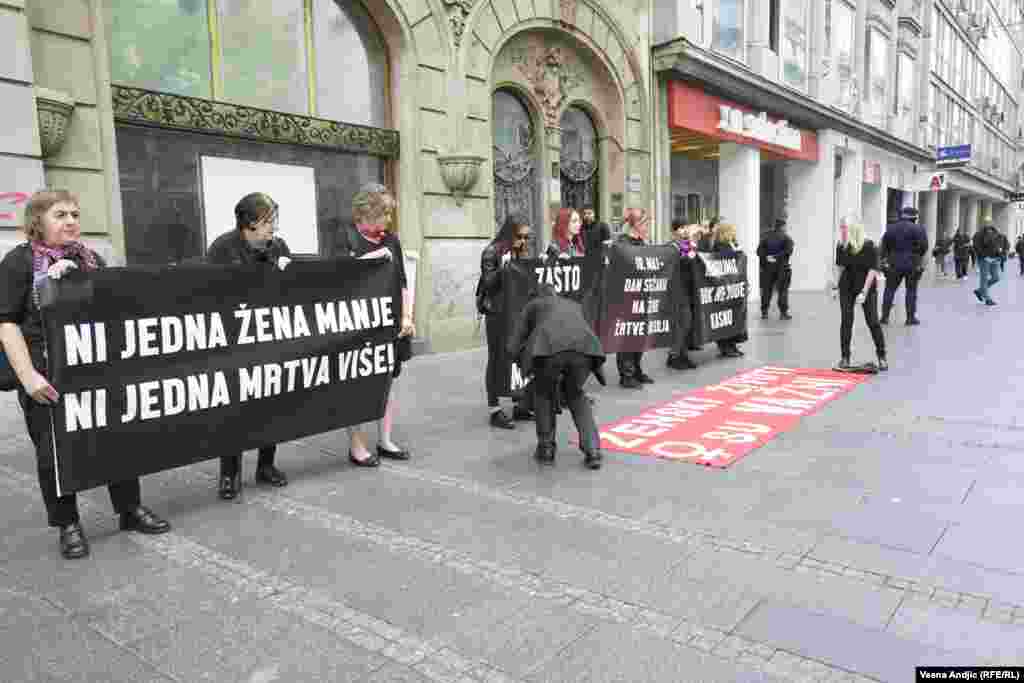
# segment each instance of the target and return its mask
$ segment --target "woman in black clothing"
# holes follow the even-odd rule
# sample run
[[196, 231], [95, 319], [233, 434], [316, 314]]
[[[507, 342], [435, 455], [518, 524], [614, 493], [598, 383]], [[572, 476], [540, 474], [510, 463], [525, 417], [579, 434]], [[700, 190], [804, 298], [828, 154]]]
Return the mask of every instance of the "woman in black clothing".
[[[39, 484], [48, 515], [49, 526], [58, 527], [60, 552], [67, 559], [83, 558], [89, 554], [89, 544], [80, 523], [75, 493], [58, 494], [53, 448], [53, 406], [58, 400], [58, 392], [48, 381], [42, 322], [34, 290], [48, 278], [58, 279], [71, 269], [91, 271], [105, 266], [103, 258], [81, 243], [80, 209], [78, 199], [66, 190], [36, 192], [30, 199], [25, 209], [25, 229], [28, 241], [10, 250], [0, 263], [0, 315], [0, 341], [19, 382], [18, 397], [25, 419], [27, 430], [35, 446]], [[140, 504], [140, 484], [137, 477], [109, 484], [108, 489], [115, 512], [120, 515], [120, 529], [152, 534], [166, 533], [171, 527], [168, 523]]]
[[851, 343], [855, 304], [861, 304], [866, 322], [870, 330], [877, 354], [879, 370], [888, 370], [884, 336], [878, 313], [878, 294], [876, 284], [881, 278], [878, 249], [872, 240], [865, 238], [863, 224], [844, 222], [840, 226], [841, 242], [837, 247], [836, 264], [840, 271], [838, 289], [841, 311], [840, 344], [841, 348], [841, 359], [837, 367], [842, 370], [850, 368]]
[[[734, 258], [740, 251], [737, 244], [736, 229], [734, 225], [726, 223], [718, 223], [715, 228], [711, 248], [712, 252], [726, 258]], [[745, 331], [743, 334], [717, 341], [720, 357], [727, 358], [738, 358], [745, 354], [738, 348], [738, 344], [747, 341], [748, 337]]]
[[379, 467], [381, 458], [409, 460], [410, 452], [392, 442], [392, 430], [396, 404], [394, 382], [401, 370], [401, 362], [409, 359], [411, 352], [411, 337], [416, 334], [413, 319], [413, 300], [408, 286], [401, 243], [394, 229], [392, 218], [397, 203], [385, 185], [370, 183], [363, 186], [353, 199], [352, 210], [354, 226], [348, 226], [338, 236], [337, 252], [356, 258], [364, 259], [387, 258], [395, 263], [398, 271], [402, 298], [402, 316], [400, 332], [396, 345], [398, 362], [393, 373], [392, 384], [389, 388], [385, 412], [378, 424], [378, 443], [374, 454], [369, 451], [365, 431], [358, 425], [349, 428], [350, 442], [349, 460], [355, 465], [363, 467]]
[[[501, 314], [503, 310], [501, 268], [512, 259], [525, 258], [528, 254], [531, 232], [529, 221], [522, 214], [510, 214], [495, 238], [484, 250], [481, 256], [481, 273], [476, 292], [477, 311], [485, 317], [488, 353], [485, 380], [491, 427], [513, 430], [514, 422], [500, 407], [499, 396], [503, 382], [501, 375], [505, 367], [503, 360], [506, 336]], [[513, 412], [513, 418], [527, 417], [529, 411], [523, 411], [520, 415], [518, 405]]]
[[[242, 198], [234, 209], [236, 225], [234, 229], [218, 237], [209, 247], [206, 257], [208, 263], [227, 265], [264, 263], [266, 267], [284, 269], [290, 261], [290, 250], [283, 239], [275, 235], [278, 228], [279, 206], [270, 196], [263, 193], [251, 193]], [[228, 500], [234, 499], [241, 491], [241, 452], [221, 457], [218, 494], [221, 499]], [[287, 476], [275, 466], [276, 444], [270, 444], [259, 447], [257, 465], [254, 477], [256, 481], [279, 487], [287, 485]]]
[[[616, 362], [621, 388], [639, 389], [645, 384], [653, 384], [654, 380], [642, 370], [642, 360], [643, 352], [618, 352], [616, 356]], [[649, 236], [650, 228], [650, 218], [644, 208], [629, 208], [624, 212], [623, 233], [616, 238], [616, 242], [636, 246], [646, 245]]]

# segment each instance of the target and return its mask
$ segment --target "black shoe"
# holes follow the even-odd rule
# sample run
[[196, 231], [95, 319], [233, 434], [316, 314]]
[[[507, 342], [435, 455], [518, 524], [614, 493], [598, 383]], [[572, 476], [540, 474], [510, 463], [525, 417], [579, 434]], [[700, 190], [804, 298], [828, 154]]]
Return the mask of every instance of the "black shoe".
[[879, 357], [877, 363], [877, 367], [880, 372], [888, 371], [889, 367], [886, 357]]
[[983, 294], [980, 289], [976, 289], [974, 290], [973, 290], [975, 295], [979, 302], [980, 302], [984, 303], [985, 301]]
[[88, 541], [80, 524], [76, 522], [59, 528], [59, 544], [61, 556], [67, 559], [79, 559], [88, 556], [90, 552]]
[[890, 322], [888, 316], [884, 316], [880, 318], [879, 323], [882, 325], [889, 325]]
[[915, 317], [911, 317], [906, 321], [906, 325], [909, 326], [916, 326], [921, 324], [919, 320]]
[[725, 358], [738, 358], [744, 355], [742, 351], [735, 347], [727, 347], [727, 348], [720, 350], [720, 357]]
[[223, 475], [220, 477], [218, 493], [219, 497], [224, 500], [231, 500], [236, 498], [241, 488], [240, 475], [228, 476]]
[[637, 376], [637, 380], [643, 384], [652, 384], [656, 381], [647, 374], [641, 372]]
[[768, 319], [769, 316], [768, 311], [762, 311], [761, 314], [761, 319], [764, 320]]
[[681, 355], [679, 356], [671, 356], [667, 362], [667, 366], [672, 369], [681, 370], [694, 369], [698, 366], [686, 355]]
[[602, 452], [598, 450], [592, 453], [585, 453], [584, 466], [589, 469], [596, 470], [601, 468], [603, 459]]
[[637, 378], [633, 377], [628, 377], [624, 378], [621, 378], [619, 383], [622, 388], [635, 389], [642, 388], [643, 385], [641, 383]]
[[998, 304], [993, 300], [989, 299], [984, 302], [986, 306], [995, 306]]
[[489, 418], [490, 426], [497, 428], [510, 430], [516, 428], [513, 422], [501, 409], [492, 413]]
[[168, 532], [171, 527], [170, 523], [158, 516], [147, 508], [140, 505], [131, 511], [120, 515], [120, 529], [137, 531], [141, 533], [153, 535], [162, 534]]
[[848, 356], [844, 356], [835, 367], [836, 369], [843, 370], [847, 370], [851, 368], [850, 358]]
[[396, 460], [409, 460], [412, 454], [406, 449], [401, 449], [394, 451], [386, 449], [379, 445], [378, 444], [376, 451], [378, 458], [386, 458]]
[[703, 347], [699, 345], [693, 344], [692, 344], [688, 346], [688, 350], [691, 351], [701, 351]]
[[378, 455], [374, 454], [363, 460], [357, 459], [350, 450], [348, 458], [351, 463], [359, 467], [375, 468], [380, 466], [380, 459]]
[[288, 481], [286, 475], [280, 470], [273, 465], [265, 465], [257, 467], [254, 478], [258, 482], [265, 483], [277, 487], [283, 487], [287, 485]]
[[536, 419], [534, 411], [519, 407], [520, 406], [515, 406], [513, 410], [513, 421], [528, 421]]
[[555, 447], [538, 445], [538, 446], [533, 457], [541, 464], [546, 465], [553, 465], [555, 462]]
[[787, 320], [792, 320], [792, 316], [787, 312], [782, 312], [779, 319], [789, 321]]

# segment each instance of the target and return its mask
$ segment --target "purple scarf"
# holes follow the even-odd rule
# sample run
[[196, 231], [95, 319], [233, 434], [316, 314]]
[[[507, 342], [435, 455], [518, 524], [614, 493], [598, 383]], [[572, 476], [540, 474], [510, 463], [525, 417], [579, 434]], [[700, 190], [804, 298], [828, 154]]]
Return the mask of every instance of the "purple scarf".
[[68, 259], [74, 261], [82, 270], [89, 271], [98, 269], [97, 254], [80, 242], [71, 242], [59, 247], [50, 247], [37, 240], [32, 240], [31, 244], [33, 259], [33, 284], [37, 285], [43, 278], [47, 277], [47, 272], [50, 266], [62, 259]]

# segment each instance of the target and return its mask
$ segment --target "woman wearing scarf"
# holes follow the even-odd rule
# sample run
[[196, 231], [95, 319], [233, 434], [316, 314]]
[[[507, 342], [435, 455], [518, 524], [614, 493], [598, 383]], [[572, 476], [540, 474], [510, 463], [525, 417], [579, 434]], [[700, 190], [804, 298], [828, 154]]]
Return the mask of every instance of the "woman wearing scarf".
[[836, 368], [845, 370], [851, 367], [850, 361], [852, 330], [856, 303], [861, 304], [865, 320], [870, 330], [876, 351], [879, 371], [888, 369], [884, 336], [878, 313], [878, 296], [876, 283], [881, 277], [878, 251], [873, 241], [865, 238], [863, 224], [848, 222], [845, 218], [840, 225], [841, 240], [836, 250], [836, 265], [840, 271], [838, 289], [841, 311], [840, 344], [841, 348], [841, 360]]
[[[290, 251], [284, 240], [274, 235], [278, 227], [279, 208], [269, 195], [262, 193], [251, 193], [242, 198], [235, 207], [236, 228], [218, 237], [208, 249], [206, 259], [210, 263], [225, 265], [264, 263], [271, 268], [284, 269], [290, 261]], [[242, 453], [221, 456], [220, 466], [219, 497], [225, 500], [235, 499], [241, 488], [240, 471]], [[257, 469], [254, 476], [256, 481], [279, 487], [287, 485], [286, 475], [274, 465], [276, 445], [271, 444], [258, 449]]]
[[[36, 192], [30, 199], [25, 209], [25, 229], [28, 241], [9, 251], [0, 264], [0, 280], [4, 285], [0, 300], [0, 341], [19, 380], [18, 399], [24, 414], [28, 432], [35, 446], [39, 484], [48, 515], [48, 525], [59, 528], [59, 544], [61, 555], [69, 560], [89, 555], [89, 544], [81, 527], [75, 494], [58, 495], [52, 445], [52, 407], [58, 400], [58, 392], [48, 381], [41, 315], [34, 294], [35, 288], [48, 278], [57, 279], [72, 269], [92, 271], [105, 266], [104, 260], [81, 242], [80, 210], [77, 198], [66, 190]], [[120, 515], [120, 529], [158, 535], [170, 529], [170, 524], [140, 504], [140, 484], [137, 477], [108, 485], [108, 489], [115, 512]]]
[[415, 332], [413, 320], [413, 301], [408, 286], [401, 243], [393, 228], [393, 215], [397, 202], [386, 186], [378, 183], [370, 183], [363, 186], [353, 199], [352, 210], [354, 225], [343, 230], [339, 237], [337, 252], [359, 259], [387, 258], [396, 264], [402, 293], [402, 320], [396, 347], [396, 364], [384, 414], [378, 422], [378, 442], [375, 452], [369, 452], [365, 431], [358, 425], [349, 428], [350, 442], [349, 460], [359, 467], [379, 467], [381, 458], [408, 460], [411, 452], [393, 443], [392, 430], [396, 406], [393, 381], [401, 372], [401, 363], [411, 358], [411, 339]]
[[667, 359], [667, 367], [678, 370], [691, 369], [698, 367], [688, 356], [693, 324], [693, 306], [695, 298], [694, 260], [697, 254], [696, 245], [691, 239], [691, 230], [695, 227], [679, 221], [673, 223], [673, 240], [669, 243], [678, 249], [680, 258], [679, 278], [681, 290], [686, 293], [686, 297], [680, 299], [673, 341], [673, 346], [670, 350]]
[[[711, 251], [723, 258], [735, 258], [740, 251], [738, 245], [735, 226], [727, 223], [718, 223], [715, 228], [712, 240]], [[749, 335], [745, 332], [736, 336], [719, 340], [716, 343], [719, 349], [719, 355], [723, 358], [739, 358], [745, 354], [738, 348], [738, 344], [747, 341]]]
[[549, 259], [561, 258], [566, 259], [584, 255], [585, 251], [584, 238], [581, 233], [582, 221], [578, 212], [570, 208], [560, 208], [552, 232], [552, 239], [546, 250], [546, 254]]

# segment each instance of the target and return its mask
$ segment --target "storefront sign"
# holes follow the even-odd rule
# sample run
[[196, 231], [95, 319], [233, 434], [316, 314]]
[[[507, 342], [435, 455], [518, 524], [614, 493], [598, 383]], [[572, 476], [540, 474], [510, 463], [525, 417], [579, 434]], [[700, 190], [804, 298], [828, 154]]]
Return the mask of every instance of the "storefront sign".
[[947, 189], [947, 175], [944, 171], [943, 172], [927, 173], [919, 174], [915, 177], [914, 182], [909, 189], [915, 192], [935, 192], [942, 191]]
[[863, 183], [868, 184], [877, 185], [881, 183], [881, 162], [865, 160], [863, 168]]
[[941, 166], [945, 166], [964, 165], [971, 161], [972, 155], [972, 145], [968, 144], [954, 146], [938, 147], [936, 155], [936, 165]]
[[800, 131], [789, 126], [787, 121], [781, 120], [775, 122], [769, 121], [766, 111], [759, 114], [747, 113], [728, 105], [719, 105], [720, 114], [719, 129], [744, 137], [750, 138], [796, 151], [800, 151], [802, 144]]
[[668, 86], [669, 129], [697, 133], [710, 139], [753, 146], [782, 158], [817, 162], [819, 157], [817, 136], [814, 132], [791, 126], [786, 118], [755, 110], [738, 103], [707, 94], [699, 85], [693, 85], [679, 81], [669, 81]]

